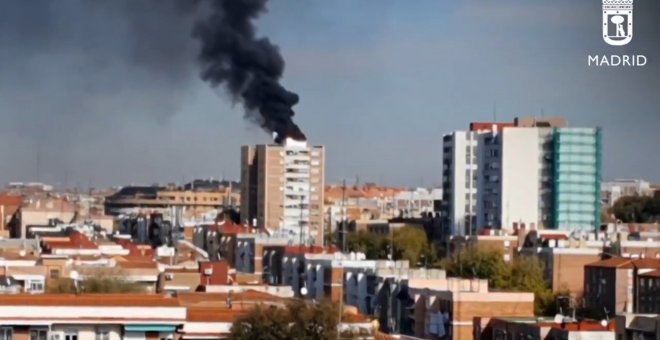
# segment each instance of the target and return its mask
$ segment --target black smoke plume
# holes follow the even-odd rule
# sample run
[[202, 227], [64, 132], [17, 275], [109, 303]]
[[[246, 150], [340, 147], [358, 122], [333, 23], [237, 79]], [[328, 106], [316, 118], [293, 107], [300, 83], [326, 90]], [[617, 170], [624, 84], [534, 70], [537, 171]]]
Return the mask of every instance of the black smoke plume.
[[203, 67], [202, 78], [213, 86], [224, 85], [234, 100], [242, 102], [245, 108], [247, 117], [256, 121], [266, 130], [277, 134], [275, 142], [280, 143], [287, 137], [299, 140], [306, 140], [305, 136], [301, 130], [293, 121], [294, 112], [292, 107], [300, 101], [298, 95], [285, 89], [279, 82], [284, 70], [285, 64], [277, 46], [264, 37], [257, 37], [253, 21], [266, 10], [266, 0], [216, 0], [211, 3], [211, 16], [195, 25], [193, 36], [199, 39], [202, 44], [199, 59]]

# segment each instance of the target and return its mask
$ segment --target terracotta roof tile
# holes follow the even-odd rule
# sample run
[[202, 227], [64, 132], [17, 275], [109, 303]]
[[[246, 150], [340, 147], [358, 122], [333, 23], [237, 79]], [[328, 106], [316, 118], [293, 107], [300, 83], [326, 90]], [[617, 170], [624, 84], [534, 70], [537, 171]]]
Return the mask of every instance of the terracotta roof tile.
[[[208, 304], [219, 303], [224, 304], [230, 294], [226, 293], [200, 293], [196, 292], [194, 293], [180, 293], [177, 297], [182, 305], [190, 306], [194, 305], [198, 305], [203, 303]], [[285, 298], [263, 292], [252, 290], [248, 290], [248, 291], [236, 293], [232, 293], [231, 296], [232, 301], [240, 303], [240, 301], [244, 301], [275, 302], [279, 302], [285, 300]]]
[[632, 264], [635, 268], [650, 269], [660, 269], [660, 259], [649, 258], [645, 258], [643, 259], [638, 259], [632, 260]]
[[640, 274], [639, 276], [648, 277], [656, 278], [660, 278], [660, 269], [656, 270]]
[[24, 199], [20, 196], [12, 195], [0, 195], [0, 205], [9, 206], [14, 206], [18, 207], [22, 205]]
[[36, 306], [122, 306], [129, 307], [152, 306], [172, 307], [179, 306], [179, 300], [162, 295], [134, 294], [83, 294], [79, 295], [69, 294], [41, 294], [37, 295], [27, 294], [18, 294], [16, 295], [0, 295], [0, 305], [27, 306], [33, 305]]
[[660, 269], [660, 259], [644, 258], [646, 259], [636, 259], [617, 257], [599, 261], [586, 265], [590, 267], [612, 268], [633, 269], [631, 268], [652, 269]]
[[618, 257], [614, 257], [609, 259], [597, 261], [586, 265], [588, 267], [613, 268], [624, 268], [630, 264], [631, 260], [632, 259]]
[[248, 310], [224, 309], [220, 309], [213, 307], [188, 307], [187, 312], [187, 321], [192, 322], [233, 322], [237, 318], [246, 312]]

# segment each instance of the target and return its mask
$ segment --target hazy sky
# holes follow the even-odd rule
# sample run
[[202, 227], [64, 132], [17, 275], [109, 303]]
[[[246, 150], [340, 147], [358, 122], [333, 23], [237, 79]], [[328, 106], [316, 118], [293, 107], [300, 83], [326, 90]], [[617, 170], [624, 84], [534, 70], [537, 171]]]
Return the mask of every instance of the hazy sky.
[[[327, 146], [327, 182], [360, 180], [399, 185], [440, 184], [442, 134], [458, 129], [466, 129], [470, 121], [492, 121], [495, 103], [498, 121], [511, 120], [516, 116], [539, 114], [566, 116], [572, 126], [601, 126], [604, 131], [604, 178], [641, 177], [660, 182], [660, 133], [660, 2], [656, 0], [635, 0], [634, 40], [624, 48], [607, 46], [601, 36], [601, 0], [506, 1], [356, 0], [271, 0], [270, 10], [258, 22], [259, 32], [279, 45], [287, 63], [283, 84], [300, 95], [296, 119], [312, 143]], [[0, 182], [41, 180], [56, 184], [100, 186], [189, 180], [194, 177], [239, 177], [240, 145], [270, 142], [269, 136], [244, 120], [241, 106], [234, 106], [222, 90], [213, 90], [200, 79], [195, 57], [198, 46], [190, 34], [195, 15], [185, 3], [154, 0], [40, 0], [1, 0], [0, 11]], [[645, 54], [649, 64], [639, 68], [599, 68], [586, 66], [588, 54]]]

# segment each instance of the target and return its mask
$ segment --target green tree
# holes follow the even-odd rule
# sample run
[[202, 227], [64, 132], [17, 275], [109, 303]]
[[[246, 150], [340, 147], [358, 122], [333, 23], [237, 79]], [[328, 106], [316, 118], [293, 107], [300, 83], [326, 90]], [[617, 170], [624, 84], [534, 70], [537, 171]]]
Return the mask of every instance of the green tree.
[[535, 296], [535, 315], [548, 315], [554, 308], [556, 304], [556, 298], [545, 278], [543, 264], [534, 256], [521, 256], [512, 263], [510, 269], [511, 271], [509, 279], [503, 282], [503, 286], [499, 288], [508, 289], [514, 291], [529, 292], [533, 292]]
[[244, 315], [235, 320], [230, 331], [229, 339], [238, 340], [278, 340], [282, 339], [299, 340], [318, 340], [335, 339], [337, 335], [337, 328], [339, 316], [339, 310], [336, 304], [326, 300], [316, 303], [311, 303], [300, 300], [289, 302], [284, 308], [259, 305]]
[[470, 247], [459, 252], [443, 262], [443, 267], [449, 276], [457, 276], [467, 278], [489, 279], [489, 286], [494, 289], [508, 291], [531, 292], [535, 294], [535, 314], [540, 315], [551, 315], [555, 305], [556, 297], [553, 293], [545, 277], [544, 265], [535, 256], [522, 256], [510, 262], [504, 261], [502, 252], [497, 250], [483, 249], [476, 247]]
[[404, 227], [394, 231], [392, 235], [386, 236], [361, 231], [349, 234], [347, 238], [347, 243], [349, 251], [361, 252], [365, 254], [368, 259], [387, 259], [390, 252], [390, 248], [393, 244], [393, 254], [395, 260], [408, 260], [411, 266], [421, 265], [425, 264], [432, 267], [437, 260], [437, 252], [434, 246], [428, 242], [426, 234], [424, 230], [414, 227]]
[[404, 227], [394, 231], [393, 235], [393, 239], [395, 259], [399, 259], [408, 260], [412, 266], [413, 266], [422, 261], [421, 255], [427, 256], [431, 256], [431, 248], [428, 242], [425, 231], [419, 228], [411, 227]]
[[612, 211], [616, 218], [625, 223], [651, 223], [660, 220], [660, 198], [640, 196], [624, 196], [617, 200], [613, 206]]
[[273, 340], [288, 339], [289, 333], [289, 317], [286, 310], [277, 307], [257, 305], [255, 308], [240, 317], [233, 322], [228, 339], [233, 340]]
[[358, 231], [360, 232], [348, 234], [347, 241], [347, 246], [350, 251], [361, 252], [365, 254], [368, 259], [384, 259], [387, 255], [387, 245], [389, 244], [387, 238], [377, 234], [368, 233], [363, 231]]
[[[139, 293], [144, 292], [144, 288], [137, 284], [123, 280], [118, 277], [100, 274], [99, 275], [85, 278], [84, 280], [79, 281], [78, 285], [79, 287], [78, 292], [83, 293]], [[72, 294], [76, 292], [76, 288], [73, 280], [69, 279], [60, 279], [56, 284], [48, 290], [52, 293]]]
[[468, 278], [488, 279], [490, 287], [497, 288], [505, 286], [511, 275], [511, 270], [510, 266], [504, 259], [503, 253], [498, 250], [492, 250], [488, 249], [484, 250], [474, 247], [469, 247], [456, 253], [444, 261], [442, 266], [447, 272], [448, 276], [454, 276]]

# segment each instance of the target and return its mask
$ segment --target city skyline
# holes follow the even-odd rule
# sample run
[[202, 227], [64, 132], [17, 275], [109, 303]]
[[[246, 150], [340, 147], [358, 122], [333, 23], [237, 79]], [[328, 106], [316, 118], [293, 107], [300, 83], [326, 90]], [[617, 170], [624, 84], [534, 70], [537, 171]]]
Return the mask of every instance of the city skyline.
[[[327, 147], [327, 183], [359, 179], [388, 185], [428, 186], [441, 184], [442, 135], [455, 130], [466, 130], [471, 121], [511, 121], [515, 116], [565, 116], [574, 127], [603, 127], [604, 180], [625, 177], [660, 181], [654, 169], [660, 162], [653, 149], [658, 140], [653, 127], [660, 123], [658, 89], [660, 84], [657, 59], [660, 35], [652, 20], [660, 11], [658, 2], [639, 0], [635, 2], [635, 38], [625, 47], [608, 47], [600, 37], [600, 1], [536, 3], [508, 0], [496, 5], [482, 1], [451, 3], [365, 2], [358, 5], [345, 1], [298, 6], [292, 1], [269, 1], [269, 10], [257, 23], [260, 33], [278, 44], [286, 62], [283, 84], [302, 95], [295, 117], [313, 144]], [[171, 24], [154, 47], [174, 55], [181, 68], [164, 73], [157, 60], [143, 60], [154, 51], [134, 50], [138, 38], [128, 39], [126, 32], [132, 32], [121, 5], [77, 6], [40, 6], [11, 0], [0, 15], [0, 22], [7, 24], [0, 36], [0, 118], [0, 152], [6, 160], [0, 164], [0, 181], [35, 181], [100, 186], [177, 182], [204, 177], [240, 178], [240, 146], [271, 142], [271, 137], [243, 120], [241, 107], [232, 105], [226, 94], [212, 90], [199, 79], [195, 43], [189, 35], [191, 19], [162, 9], [145, 21], [154, 26], [160, 18]], [[596, 68], [587, 66], [588, 54], [645, 54], [650, 61], [641, 68]], [[42, 19], [47, 30], [29, 24], [28, 14]], [[74, 23], [66, 19], [72, 16], [84, 18]], [[106, 28], [120, 23], [117, 33]]]

